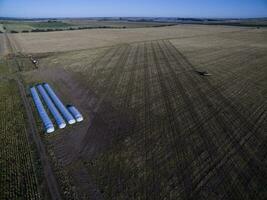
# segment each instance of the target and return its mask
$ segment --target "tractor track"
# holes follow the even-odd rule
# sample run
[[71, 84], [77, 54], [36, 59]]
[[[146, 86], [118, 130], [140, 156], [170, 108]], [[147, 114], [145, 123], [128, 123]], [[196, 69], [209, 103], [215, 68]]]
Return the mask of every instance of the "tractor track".
[[99, 69], [97, 69], [97, 66], [101, 65], [103, 63], [104, 66], [106, 62], [107, 64], [111, 63], [112, 59], [114, 59], [114, 56], [119, 53], [117, 52], [122, 49], [119, 48], [121, 47], [117, 47], [115, 48], [111, 48], [111, 50], [107, 50], [101, 59], [100, 57], [98, 61], [97, 59], [93, 64], [92, 68], [89, 73], [93, 73], [92, 78], [93, 79], [89, 80], [89, 84], [93, 86], [94, 86], [95, 82], [96, 82], [98, 77], [98, 73], [102, 73], [97, 71], [99, 71]]
[[[197, 85], [201, 83], [197, 83], [196, 80], [200, 80], [200, 79], [197, 79], [197, 77], [194, 79], [191, 74], [190, 76], [188, 73], [186, 73], [189, 81], [191, 82], [201, 98], [202, 103], [203, 102], [206, 102], [210, 108], [216, 109], [212, 106], [212, 102], [206, 97], [202, 91], [202, 89]], [[218, 92], [216, 88], [214, 87], [210, 87], [210, 85], [208, 85], [211, 89], [208, 90], [213, 92], [219, 101], [220, 100], [222, 102], [221, 105], [222, 107], [225, 106], [224, 108], [228, 106], [222, 104], [229, 103], [227, 104], [232, 105], [232, 103], [228, 101], [229, 100], [225, 98], [221, 96], [223, 95], [217, 96]], [[234, 110], [234, 115], [237, 115], [232, 119], [238, 119], [241, 115], [233, 106], [229, 107]], [[177, 62], [177, 65], [183, 66], [180, 61], [182, 60], [182, 59], [176, 58]], [[243, 115], [241, 118], [244, 119], [245, 119]], [[216, 113], [216, 111], [215, 111], [211, 113]], [[210, 80], [206, 79], [207, 82]], [[203, 79], [204, 82], [206, 80], [204, 79]], [[194, 70], [193, 66], [192, 69]], [[247, 122], [248, 121], [244, 122], [247, 123]], [[188, 60], [187, 62], [189, 62]], [[202, 80], [201, 78], [201, 82]], [[184, 60], [184, 57], [183, 58]]]
[[[119, 93], [123, 95], [118, 101], [116, 104], [118, 108], [118, 115], [122, 118], [127, 118], [127, 113], [125, 113], [125, 111], [129, 106], [129, 105], [131, 98], [132, 93], [131, 93], [133, 86], [135, 78], [135, 66], [134, 64], [130, 72], [129, 71], [130, 75], [126, 76], [127, 74], [126, 70], [122, 69], [123, 73], [122, 77], [120, 77], [121, 82], [127, 82], [127, 84], [126, 85], [118, 86], [116, 87], [120, 90]], [[124, 139], [126, 134], [127, 135], [129, 135], [132, 130], [134, 130], [135, 125], [135, 121], [133, 122], [126, 122], [128, 127], [130, 128], [122, 129], [119, 127], [124, 127], [123, 122], [123, 120], [119, 120], [118, 128], [116, 131], [116, 140], [119, 141], [123, 141], [123, 137]], [[123, 167], [122, 162], [119, 162], [118, 165], [116, 176], [119, 183], [116, 188], [114, 198], [118, 198], [120, 194], [121, 190], [122, 192], [124, 187], [123, 182], [123, 171]], [[129, 62], [136, 62], [137, 58], [138, 48], [136, 46], [131, 48], [131, 51], [127, 58], [127, 62], [125, 63], [124, 68], [127, 66], [128, 61]], [[122, 158], [123, 149], [122, 145], [118, 145], [117, 150], [118, 154], [117, 155], [120, 161]], [[114, 159], [111, 163], [116, 162]], [[126, 78], [128, 78], [128, 81], [126, 81]], [[120, 137], [123, 135], [124, 135], [121, 139]]]
[[[181, 82], [180, 83], [180, 78], [175, 76], [175, 72], [168, 60], [170, 59], [166, 57], [166, 52], [168, 48], [167, 46], [164, 51], [161, 46], [158, 45], [158, 46], [160, 50], [160, 55], [157, 56], [163, 56], [165, 63], [166, 68], [168, 69], [170, 73], [171, 79], [170, 81], [174, 84], [180, 94], [181, 94], [183, 101], [186, 105], [186, 107], [189, 111], [191, 118], [194, 122], [196, 124], [198, 124], [199, 135], [203, 141], [205, 150], [208, 151], [209, 157], [211, 162], [213, 162], [215, 158], [216, 154], [217, 151], [215, 146], [211, 143], [212, 140], [207, 133], [207, 131], [200, 121], [201, 118], [195, 108], [194, 104], [188, 95], [184, 87], [185, 86], [191, 83]], [[191, 186], [190, 186], [192, 191], [187, 191], [187, 195], [192, 194], [196, 186], [194, 183], [197, 181], [193, 180], [192, 179]], [[194, 155], [198, 155], [199, 154], [195, 151]], [[173, 112], [172, 111], [171, 109], [168, 113], [169, 113]], [[187, 166], [191, 166], [189, 164], [189, 162]], [[190, 176], [189, 174], [186, 176]], [[187, 200], [189, 197], [188, 195]]]
[[137, 67], [137, 63], [138, 53], [140, 48], [139, 44], [136, 48], [134, 52], [133, 59], [134, 57], [133, 62], [134, 63], [131, 67], [129, 73], [130, 73], [129, 77], [129, 81], [128, 81], [126, 90], [125, 94], [124, 98], [123, 96], [124, 101], [122, 106], [123, 110], [129, 108], [130, 103], [132, 94], [132, 90], [136, 79], [135, 80], [136, 76], [135, 78], [135, 72]]
[[[112, 107], [111, 113], [115, 111], [114, 119], [108, 119], [107, 124], [111, 125], [112, 124], [115, 126], [112, 128], [114, 136], [111, 140], [111, 145], [117, 144], [123, 141], [123, 139], [129, 134], [135, 124], [131, 122], [127, 119], [127, 117], [124, 113], [124, 102], [125, 96], [118, 98], [116, 102], [112, 103], [114, 104], [109, 106]], [[119, 59], [119, 63], [117, 63], [116, 67], [113, 72], [114, 75], [112, 83], [107, 91], [108, 91], [111, 98], [106, 99], [109, 102], [113, 102], [113, 95], [117, 90], [119, 94], [127, 94], [127, 85], [122, 85], [120, 84], [126, 82], [127, 78], [125, 70], [125, 67], [130, 60], [132, 55], [136, 56], [136, 48], [132, 48], [132, 47], [128, 45], [124, 55]], [[110, 194], [113, 194], [113, 198], [117, 198], [122, 190], [123, 192], [123, 183], [122, 185], [123, 180], [122, 178], [123, 168], [120, 161], [115, 167], [113, 163], [116, 163], [116, 159], [121, 159], [123, 151], [122, 145], [117, 145], [116, 150], [117, 154], [113, 153], [111, 159], [109, 162], [110, 167], [109, 170], [110, 170], [109, 174], [114, 174], [118, 183], [115, 188], [114, 185], [113, 180], [109, 178], [108, 185], [112, 186], [109, 191]], [[118, 106], [114, 106], [115, 103]], [[111, 121], [115, 119], [115, 122]]]
[[[149, 151], [151, 151], [148, 146], [149, 142], [149, 131], [152, 130], [153, 123], [152, 121], [151, 110], [151, 106], [150, 102], [151, 94], [150, 88], [152, 87], [150, 82], [151, 78], [150, 67], [151, 63], [149, 62], [150, 60], [148, 54], [148, 50], [149, 50], [145, 42], [144, 47], [144, 55], [143, 76], [143, 84], [142, 86], [143, 88], [144, 117], [144, 126], [143, 124], [144, 132], [145, 156], [145, 160], [147, 164], [146, 163], [145, 172], [147, 172], [150, 167], [153, 171], [152, 176], [152, 185], [151, 185], [144, 191], [145, 195], [146, 199], [147, 197], [148, 199], [151, 194], [153, 199], [156, 199], [157, 195], [159, 191], [155, 189], [155, 184], [159, 184], [157, 182], [155, 172], [156, 174], [155, 168], [156, 170], [155, 163], [155, 155], [153, 152], [150, 159], [149, 157]], [[149, 183], [149, 177], [146, 177], [144, 181], [145, 183]]]
[[[218, 100], [222, 102], [222, 106], [227, 107], [229, 107], [232, 111], [232, 112], [236, 117], [234, 118], [240, 119], [241, 122], [240, 122], [242, 126], [246, 126], [244, 127], [251, 132], [254, 130], [254, 126], [256, 125], [247, 120], [246, 116], [244, 116], [238, 109], [237, 111], [236, 105], [233, 105], [233, 104], [229, 99], [222, 95], [222, 94], [217, 88], [213, 86], [209, 79], [202, 79], [201, 78], [201, 82], [204, 82], [209, 89], [210, 87], [209, 91], [213, 91], [213, 93], [217, 99]], [[179, 56], [183, 57], [182, 58], [186, 63], [192, 70], [195, 70], [195, 68], [187, 58], [176, 48], [168, 41], [171, 47], [171, 49], [175, 50]], [[193, 80], [200, 80], [200, 79], [193, 79], [193, 77], [189, 75], [188, 77], [192, 80], [192, 82], [195, 86], [199, 85]], [[176, 60], [179, 62], [176, 64], [180, 64], [179, 60], [180, 59], [176, 57]], [[202, 91], [200, 87], [198, 91], [200, 92]], [[200, 94], [205, 98], [206, 98], [204, 94]], [[174, 55], [174, 54], [175, 53], [171, 54]]]
[[[198, 129], [202, 130], [200, 134], [201, 137], [205, 144], [205, 149], [208, 150], [211, 160], [212, 163], [216, 162], [215, 161], [217, 149], [213, 144], [213, 147], [211, 146], [213, 143], [211, 138], [209, 138], [203, 125], [202, 126], [200, 121], [195, 123], [198, 124], [199, 124]], [[175, 72], [171, 65], [168, 62], [169, 58], [165, 57], [166, 64], [171, 71], [172, 69], [172, 73], [171, 74], [173, 79], [176, 83], [176, 87], [179, 88], [179, 92], [183, 91], [182, 87], [183, 87], [181, 83], [179, 83], [179, 77], [177, 77], [175, 76]], [[189, 109], [193, 119], [195, 116], [195, 121], [196, 121], [202, 118], [198, 115], [198, 114], [194, 108], [193, 103], [192, 101], [187, 107]], [[189, 97], [187, 96], [185, 92], [181, 92], [184, 93], [183, 97], [187, 103], [191, 101]], [[193, 188], [196, 189], [197, 185], [196, 183], [202, 181], [203, 181], [204, 178], [200, 178], [199, 181], [194, 180], [194, 184]], [[203, 94], [199, 94], [198, 92], [198, 96], [203, 100], [200, 101], [205, 102], [205, 99]], [[205, 174], [204, 172], [203, 174], [207, 175], [208, 172], [213, 171], [213, 169], [216, 169], [214, 165], [213, 168], [208, 169]], [[188, 84], [192, 84], [192, 79], [185, 79], [184, 81], [188, 81]], [[159, 48], [161, 48], [162, 54], [166, 54], [159, 44], [158, 43]], [[210, 112], [212, 113], [216, 113], [216, 110], [214, 110]], [[196, 88], [196, 87], [195, 83], [192, 88]], [[220, 174], [224, 174], [225, 177], [225, 172], [221, 172]], [[188, 85], [184, 82], [183, 82], [183, 85]], [[167, 45], [166, 49], [170, 48]], [[207, 106], [210, 107], [210, 105]], [[194, 197], [194, 196], [195, 195], [191, 196]], [[194, 191], [193, 194], [195, 193]]]
[[[165, 81], [162, 69], [158, 59], [160, 57], [159, 56], [156, 52], [154, 44], [152, 44], [153, 60], [155, 60], [155, 64], [157, 71], [158, 77], [158, 81], [160, 85], [161, 89], [161, 93], [163, 97], [164, 101], [164, 105], [166, 110], [167, 116], [167, 121], [169, 121], [170, 125], [170, 129], [172, 134], [170, 137], [172, 138], [173, 148], [175, 148], [176, 156], [176, 162], [179, 163], [179, 160], [183, 160], [182, 159], [178, 159], [179, 157], [179, 149], [176, 147], [186, 147], [181, 149], [186, 149], [188, 148], [187, 143], [187, 141], [181, 137], [179, 141], [178, 139], [177, 141], [175, 133], [176, 134], [180, 133], [179, 122], [173, 111], [174, 110], [171, 104], [170, 100], [171, 98], [168, 91], [169, 91]], [[181, 175], [179, 181], [183, 184], [184, 194], [183, 198], [188, 199], [192, 189], [192, 182], [190, 172], [191, 171], [189, 163], [187, 160], [184, 160], [184, 163], [181, 163], [177, 166], [179, 166], [177, 170]], [[177, 173], [176, 176], [178, 176], [179, 177]], [[178, 144], [176, 143], [179, 142]]]
[[[197, 191], [197, 188], [202, 189], [198, 187], [198, 184], [204, 180], [211, 171], [212, 173], [214, 169], [216, 169], [217, 164], [212, 164], [210, 168], [206, 168], [206, 170], [201, 173], [205, 176], [203, 177], [200, 176], [198, 180], [194, 180], [194, 191], [192, 197], [193, 198]], [[198, 95], [202, 100], [200, 101], [205, 102], [206, 102], [207, 99], [205, 97], [203, 93], [199, 93], [198, 91], [200, 91], [196, 84], [194, 84], [194, 80], [190, 78], [190, 80], [187, 75], [187, 79], [189, 83], [189, 84], [193, 84], [193, 88], [195, 88], [198, 94]], [[216, 152], [216, 147], [213, 147], [213, 150], [208, 152], [212, 160], [211, 161], [212, 163], [216, 163], [216, 158], [214, 153]], [[202, 135], [202, 139], [205, 140], [206, 140], [207, 135], [204, 133], [206, 132], [204, 128], [200, 123], [202, 122], [198, 122], [200, 130], [204, 130], [200, 133], [206, 135], [203, 137]], [[206, 142], [205, 148], [208, 149], [210, 148], [210, 144], [209, 146], [207, 142], [211, 141], [209, 143], [212, 141], [210, 137], [208, 140], [208, 141]], [[172, 72], [174, 73], [170, 73], [173, 75], [173, 79], [177, 81], [178, 79], [179, 81], [179, 77], [175, 77], [175, 71]], [[198, 116], [196, 111], [191, 110], [190, 113], [194, 115], [194, 116]], [[187, 108], [191, 109], [190, 108], [193, 104], [194, 103], [190, 103], [187, 107]], [[219, 174], [224, 174], [224, 177], [226, 177], [225, 174], [226, 174], [224, 170]], [[215, 113], [218, 111], [214, 110], [211, 110], [211, 113]], [[190, 102], [190, 99], [188, 98], [184, 101], [189, 102]], [[170, 59], [166, 57], [165, 56], [165, 60], [167, 61]], [[166, 49], [169, 49], [169, 46], [166, 45]], [[220, 121], [217, 120], [217, 124], [220, 124]], [[225, 126], [223, 127], [227, 127], [226, 124], [222, 124]], [[210, 108], [211, 106], [209, 103], [208, 107]], [[181, 89], [179, 86], [179, 91], [181, 91]], [[196, 117], [199, 119], [200, 119], [200, 117]], [[168, 66], [171, 67], [171, 65]], [[220, 159], [217, 160], [220, 161]], [[179, 62], [178, 65], [179, 67]]]
[[[144, 136], [145, 154], [145, 162], [148, 162], [148, 147], [147, 149], [148, 142], [148, 138], [147, 134], [148, 134], [146, 130], [151, 130], [151, 124], [150, 109], [150, 104], [149, 102], [151, 94], [150, 92], [149, 81], [148, 62], [148, 52], [147, 47], [144, 43], [143, 51], [144, 57], [144, 62], [143, 60], [144, 65], [143, 82], [143, 90], [144, 114], [144, 124], [143, 126], [145, 131], [144, 132]], [[145, 194], [145, 198], [147, 199], [149, 194], [148, 193], [146, 189], [144, 189], [143, 192]], [[146, 176], [143, 180], [144, 183], [147, 183], [148, 181]], [[144, 170], [145, 172], [146, 174], [148, 170], [146, 165]]]
[[[251, 171], [255, 171], [255, 170], [263, 167], [258, 161], [254, 159], [254, 155], [250, 155], [250, 153], [244, 149], [244, 147], [240, 143], [239, 139], [235, 138], [234, 134], [230, 134], [237, 132], [234, 127], [235, 127], [232, 120], [226, 121], [227, 117], [227, 112], [224, 111], [228, 106], [231, 110], [232, 119], [238, 119], [242, 120], [240, 126], [240, 127], [244, 126], [245, 128], [246, 135], [242, 137], [245, 138], [247, 134], [252, 134], [254, 129], [252, 124], [246, 120], [246, 119], [227, 98], [226, 98], [215, 88], [211, 84], [207, 78], [205, 83], [206, 83], [207, 87], [212, 88], [209, 90], [213, 91], [219, 101], [221, 101], [221, 105], [224, 109], [220, 112], [222, 113], [214, 116], [216, 121], [223, 131], [227, 136], [230, 140], [229, 142], [234, 149], [236, 149], [242, 155], [243, 159], [249, 162], [248, 155], [251, 160], [249, 167], [251, 167]], [[210, 108], [212, 113], [216, 113], [216, 108], [214, 108], [212, 102], [206, 97], [196, 80], [200, 79], [194, 79], [191, 74], [186, 73], [188, 79], [195, 89], [199, 96], [202, 102], [206, 104]], [[177, 52], [176, 55], [172, 52], [170, 52], [170, 48], [167, 48], [171, 55], [176, 59], [177, 65], [183, 67], [181, 63], [182, 60], [186, 61], [187, 66], [195, 70], [194, 66], [190, 63], [186, 57], [184, 56], [171, 44], [167, 45], [165, 42], [165, 46], [170, 47]], [[208, 171], [211, 171], [222, 162], [219, 162], [224, 159], [229, 154], [231, 147], [224, 155], [222, 158], [218, 159]], [[264, 169], [261, 169], [258, 173], [260, 175], [264, 175]], [[203, 178], [199, 179], [203, 181]], [[247, 141], [250, 138], [248, 137]], [[179, 55], [180, 57], [176, 56]]]
[[[127, 46], [127, 50], [126, 50], [123, 48], [125, 51], [121, 53], [121, 54], [116, 63], [113, 63], [113, 66], [109, 72], [108, 76], [107, 76], [102, 85], [104, 92], [101, 92], [102, 95], [99, 98], [97, 105], [94, 106], [93, 112], [95, 116], [96, 117], [100, 117], [100, 114], [98, 114], [100, 108], [106, 106], [102, 104], [106, 104], [106, 99], [114, 89], [116, 86], [119, 80], [120, 71], [119, 70], [124, 66], [122, 65], [126, 62], [127, 56], [127, 54], [129, 50], [129, 46]], [[87, 147], [87, 145], [91, 137], [90, 134], [90, 130], [91, 126], [89, 126], [87, 133], [85, 136], [84, 140], [83, 138], [83, 143], [81, 146], [80, 153], [86, 151]], [[111, 106], [109, 110], [114, 110]], [[105, 121], [105, 117], [101, 120]], [[107, 123], [109, 122], [104, 122]]]

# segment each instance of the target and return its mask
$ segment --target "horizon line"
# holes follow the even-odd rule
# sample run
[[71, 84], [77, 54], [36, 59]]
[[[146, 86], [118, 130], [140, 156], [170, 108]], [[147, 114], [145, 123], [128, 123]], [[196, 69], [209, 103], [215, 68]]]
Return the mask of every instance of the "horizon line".
[[133, 16], [126, 17], [124, 16], [111, 16], [93, 17], [12, 17], [0, 16], [0, 18], [20, 19], [67, 19], [65, 18], [74, 19], [79, 19], [96, 18], [144, 18], [142, 19], [151, 18], [162, 18], [181, 19], [263, 19], [267, 18], [267, 16], [263, 17], [160, 17], [162, 16], [155, 17], [151, 17]]

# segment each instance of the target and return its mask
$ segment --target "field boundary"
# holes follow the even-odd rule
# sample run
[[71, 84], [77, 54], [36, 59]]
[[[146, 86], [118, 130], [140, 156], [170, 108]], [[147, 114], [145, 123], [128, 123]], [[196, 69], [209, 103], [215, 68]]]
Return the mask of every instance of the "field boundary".
[[[22, 101], [25, 108], [27, 117], [28, 125], [28, 134], [32, 137], [34, 141], [41, 161], [45, 179], [46, 179], [48, 190], [49, 188], [50, 195], [53, 200], [62, 200], [58, 184], [54, 175], [49, 159], [48, 155], [46, 154], [46, 150], [44, 145], [37, 130], [37, 128], [36, 124], [30, 104], [28, 100], [24, 85], [22, 79], [21, 75], [17, 73], [15, 78], [14, 76], [15, 81], [16, 80], [19, 90]], [[20, 70], [20, 66], [16, 58], [16, 57], [13, 46], [12, 45], [10, 39], [6, 33], [5, 34], [6, 40], [10, 49], [10, 52], [14, 54], [13, 60], [14, 58], [16, 64], [18, 68]]]

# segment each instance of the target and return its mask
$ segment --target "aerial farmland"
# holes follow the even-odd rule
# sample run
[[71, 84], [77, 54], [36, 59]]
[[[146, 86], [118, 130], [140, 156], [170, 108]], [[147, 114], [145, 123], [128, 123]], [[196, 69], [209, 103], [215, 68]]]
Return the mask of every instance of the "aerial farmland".
[[[0, 36], [0, 73], [1, 152], [0, 199], [89, 199], [159, 199], [200, 199], [255, 199], [262, 200], [267, 198], [267, 160], [266, 135], [267, 127], [267, 28], [219, 25], [177, 24], [138, 24], [138, 22], [120, 25], [108, 21], [110, 27], [80, 30], [66, 30], [46, 32], [28, 32], [12, 33], [6, 29]], [[32, 86], [48, 82], [64, 104], [75, 105], [83, 116], [83, 122], [68, 125], [62, 129], [56, 128], [55, 132], [47, 135], [29, 90]], [[63, 23], [75, 26], [89, 22], [69, 20]], [[50, 111], [46, 106], [47, 113], [56, 124]], [[10, 165], [16, 161], [17, 165]]]

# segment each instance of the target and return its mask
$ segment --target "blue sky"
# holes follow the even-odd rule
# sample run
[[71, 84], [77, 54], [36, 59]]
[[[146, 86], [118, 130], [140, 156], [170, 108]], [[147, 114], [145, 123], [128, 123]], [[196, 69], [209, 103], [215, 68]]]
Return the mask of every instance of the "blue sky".
[[139, 17], [199, 17], [236, 18], [259, 17], [267, 17], [267, 0], [0, 0], [0, 16], [5, 17]]

